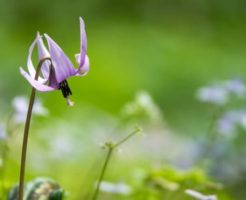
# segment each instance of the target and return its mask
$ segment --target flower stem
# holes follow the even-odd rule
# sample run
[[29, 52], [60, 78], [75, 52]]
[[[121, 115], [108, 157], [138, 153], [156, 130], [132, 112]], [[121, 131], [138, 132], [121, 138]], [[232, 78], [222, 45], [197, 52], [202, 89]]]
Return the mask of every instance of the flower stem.
[[115, 144], [114, 144], [113, 148], [116, 148], [128, 140], [133, 136], [138, 133], [141, 132], [141, 129], [137, 127], [136, 127], [134, 131], [132, 132], [127, 136]]
[[[22, 144], [21, 161], [20, 171], [19, 182], [19, 191], [18, 200], [23, 200], [25, 175], [26, 156], [28, 140], [29, 131], [32, 114], [33, 105], [35, 100], [36, 90], [33, 86], [32, 90], [29, 103], [26, 120], [25, 124], [23, 140]], [[50, 60], [50, 58], [44, 58], [39, 61], [38, 66], [36, 70], [35, 79], [36, 80], [38, 79], [39, 73], [41, 69], [42, 64], [47, 60]]]
[[134, 128], [136, 129], [124, 138], [118, 142], [114, 144], [115, 143], [107, 142], [105, 143], [105, 147], [109, 148], [108, 149], [108, 150], [103, 167], [99, 177], [95, 191], [93, 195], [92, 200], [96, 200], [98, 196], [99, 191], [101, 183], [103, 179], [109, 163], [111, 157], [114, 150], [115, 149], [122, 144], [128, 140], [133, 136], [142, 130], [139, 128]]
[[216, 138], [217, 135], [215, 134], [217, 133], [215, 127], [216, 129], [216, 124], [218, 121], [219, 117], [222, 112], [222, 109], [220, 108], [216, 108], [212, 113], [209, 124], [205, 133], [205, 137], [206, 137], [205, 143], [201, 153], [201, 155], [198, 161], [198, 163], [203, 164], [204, 159], [205, 157], [205, 159], [209, 157], [211, 150], [212, 149], [214, 144], [215, 144]]
[[106, 158], [101, 172], [96, 188], [95, 192], [93, 196], [92, 200], [96, 200], [98, 195], [101, 183], [104, 177], [104, 175], [105, 173], [109, 162], [113, 151], [113, 148], [108, 148], [108, 150]]

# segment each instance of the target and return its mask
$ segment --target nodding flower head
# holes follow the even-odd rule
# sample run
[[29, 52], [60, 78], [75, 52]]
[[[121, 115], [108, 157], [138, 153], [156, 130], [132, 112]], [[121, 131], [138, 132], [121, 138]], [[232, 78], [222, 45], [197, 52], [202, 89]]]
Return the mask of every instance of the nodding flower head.
[[[64, 97], [67, 101], [68, 105], [72, 106], [73, 102], [68, 98], [72, 93], [67, 81], [67, 78], [73, 76], [81, 76], [86, 75], [89, 70], [89, 59], [87, 55], [87, 41], [84, 22], [82, 18], [80, 18], [80, 53], [75, 55], [76, 61], [78, 65], [78, 68], [74, 68], [73, 64], [64, 52], [54, 40], [46, 34], [42, 37], [38, 32], [36, 38], [29, 48], [29, 51], [27, 63], [28, 72], [24, 71], [20, 66], [20, 72], [23, 77], [36, 89], [41, 92], [46, 92], [56, 90], [61, 90]], [[36, 76], [36, 73], [39, 73], [39, 69], [35, 70], [32, 60], [32, 55], [34, 48], [37, 44], [38, 50], [38, 59], [40, 66], [41, 75]], [[48, 45], [48, 49], [44, 44], [44, 40], [46, 40]]]

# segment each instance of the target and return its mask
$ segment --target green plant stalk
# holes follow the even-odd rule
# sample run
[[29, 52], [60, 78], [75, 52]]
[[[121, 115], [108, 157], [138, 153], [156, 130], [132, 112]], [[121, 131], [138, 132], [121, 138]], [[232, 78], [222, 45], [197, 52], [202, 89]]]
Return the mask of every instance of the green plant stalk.
[[116, 148], [128, 140], [133, 136], [142, 130], [138, 128], [135, 129], [137, 130], [135, 130], [127, 136], [112, 146], [114, 147], [112, 148]]
[[115, 149], [122, 144], [128, 140], [133, 136], [142, 130], [138, 129], [140, 128], [136, 128], [134, 131], [124, 138], [118, 142], [114, 144], [112, 143], [106, 143], [105, 145], [108, 149], [108, 150], [103, 167], [100, 174], [99, 179], [97, 183], [95, 191], [93, 195], [92, 200], [96, 200], [98, 196], [101, 183], [103, 179], [109, 163], [111, 157], [114, 150]]
[[216, 138], [216, 132], [215, 127], [221, 113], [222, 113], [222, 109], [220, 108], [218, 108], [214, 110], [211, 116], [211, 118], [209, 124], [205, 133], [206, 141], [204, 148], [202, 150], [201, 155], [197, 162], [197, 164], [199, 164], [203, 165], [203, 159], [208, 157], [209, 155], [209, 153], [215, 142]]
[[[29, 103], [26, 120], [25, 124], [23, 140], [22, 144], [21, 161], [20, 170], [19, 183], [18, 200], [23, 200], [24, 192], [25, 171], [26, 160], [26, 156], [28, 140], [29, 131], [32, 114], [33, 105], [35, 100], [36, 90], [33, 86], [32, 90]], [[50, 58], [43, 58], [43, 59], [39, 61], [35, 76], [35, 80], [37, 80], [41, 69], [41, 67], [44, 62], [44, 61], [49, 60], [51, 61]]]
[[100, 175], [95, 191], [94, 195], [93, 196], [92, 200], [96, 200], [99, 192], [100, 186], [105, 174], [106, 170], [108, 166], [108, 164], [110, 160], [111, 156], [113, 152], [113, 148], [108, 148], [108, 150], [104, 164], [101, 172]]

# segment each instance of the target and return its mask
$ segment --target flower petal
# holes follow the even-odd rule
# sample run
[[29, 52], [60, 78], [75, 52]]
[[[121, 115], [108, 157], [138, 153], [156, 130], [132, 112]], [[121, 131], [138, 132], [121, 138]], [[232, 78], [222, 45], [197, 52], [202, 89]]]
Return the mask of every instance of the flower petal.
[[[45, 58], [50, 57], [50, 55], [48, 51], [43, 42], [43, 40], [39, 33], [37, 33], [37, 36], [38, 40], [37, 38], [38, 53], [38, 57], [39, 61]], [[49, 60], [46, 60], [42, 65], [41, 70], [43, 75], [46, 80], [48, 80], [50, 71], [50, 64], [51, 64]]]
[[[85, 59], [85, 61], [83, 66], [79, 67], [78, 72], [76, 74], [77, 76], [86, 75], [88, 73], [90, 64], [89, 59], [89, 58], [86, 54]], [[78, 60], [80, 56], [80, 54], [76, 54], [75, 56], [77, 61]]]
[[[27, 65], [28, 71], [31, 76], [32, 77], [34, 78], [36, 74], [36, 70], [33, 64], [32, 59], [32, 53], [36, 43], [37, 43], [38, 40], [40, 36], [37, 35], [37, 36], [31, 45], [28, 52], [27, 63]], [[39, 81], [43, 83], [47, 81], [48, 80], [46, 80], [39, 76], [38, 78], [38, 82]]]
[[76, 70], [70, 60], [65, 54], [61, 48], [56, 44], [54, 40], [53, 40], [46, 34], [44, 34], [46, 39], [47, 39], [50, 54], [56, 77], [56, 78], [59, 83], [66, 79], [67, 77], [72, 76], [76, 74]]
[[[36, 74], [36, 69], [34, 67], [32, 60], [32, 56], [33, 50], [37, 41], [38, 40], [40, 36], [37, 36], [36, 38], [31, 45], [29, 49], [27, 64], [28, 70], [30, 75], [34, 80], [34, 78]], [[47, 81], [41, 77], [39, 77], [38, 80], [39, 81], [43, 83]]]
[[87, 50], [87, 39], [85, 29], [85, 24], [82, 18], [80, 16], [80, 51], [79, 55], [80, 55], [78, 60], [77, 61], [80, 68], [83, 67], [83, 66], [85, 62]]
[[25, 71], [20, 67], [20, 72], [23, 77], [26, 78], [27, 81], [35, 88], [39, 91], [44, 92], [52, 91], [56, 89], [43, 84], [40, 82], [36, 80], [32, 77]]

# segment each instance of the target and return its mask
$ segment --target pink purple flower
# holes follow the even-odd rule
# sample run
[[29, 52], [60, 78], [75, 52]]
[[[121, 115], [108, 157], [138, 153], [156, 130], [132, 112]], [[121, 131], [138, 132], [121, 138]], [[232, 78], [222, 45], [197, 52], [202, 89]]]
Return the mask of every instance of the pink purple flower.
[[[82, 18], [80, 18], [80, 53], [75, 55], [76, 61], [78, 65], [78, 68], [74, 68], [73, 64], [64, 52], [59, 46], [49, 35], [45, 34], [42, 36], [38, 33], [36, 38], [29, 48], [29, 51], [27, 63], [28, 72], [24, 71], [20, 66], [20, 72], [23, 77], [36, 89], [41, 92], [46, 92], [56, 90], [61, 90], [64, 97], [67, 99], [68, 105], [72, 105], [73, 104], [69, 97], [72, 93], [70, 89], [68, 84], [67, 79], [72, 76], [81, 76], [86, 75], [89, 70], [89, 59], [87, 55], [87, 41], [84, 22]], [[38, 50], [38, 60], [40, 61], [46, 59], [43, 63], [41, 67], [41, 74], [36, 81], [35, 79], [36, 71], [34, 67], [32, 60], [32, 56], [34, 48], [37, 44]], [[44, 40], [46, 40], [48, 45], [48, 49], [44, 44]]]

